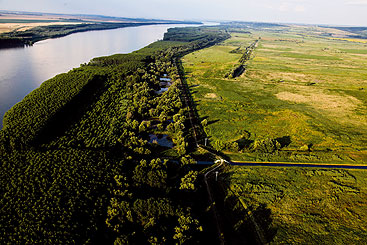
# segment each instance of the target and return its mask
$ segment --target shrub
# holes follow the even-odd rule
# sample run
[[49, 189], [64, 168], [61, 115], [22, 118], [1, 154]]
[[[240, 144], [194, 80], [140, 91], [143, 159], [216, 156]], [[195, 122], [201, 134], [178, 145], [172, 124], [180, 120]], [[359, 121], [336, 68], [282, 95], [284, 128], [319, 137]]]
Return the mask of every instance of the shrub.
[[268, 138], [264, 139], [258, 139], [254, 141], [252, 149], [253, 149], [253, 151], [261, 153], [272, 153], [279, 150], [281, 148], [281, 144], [276, 140]]

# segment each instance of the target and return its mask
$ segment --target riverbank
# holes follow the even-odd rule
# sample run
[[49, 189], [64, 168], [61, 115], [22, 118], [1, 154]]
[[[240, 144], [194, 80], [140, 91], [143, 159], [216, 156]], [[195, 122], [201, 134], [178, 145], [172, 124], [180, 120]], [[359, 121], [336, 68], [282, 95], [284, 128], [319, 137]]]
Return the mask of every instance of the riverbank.
[[96, 23], [91, 23], [71, 24], [59, 25], [38, 26], [28, 30], [22, 31], [14, 31], [0, 34], [0, 49], [2, 48], [21, 47], [27, 45], [32, 45], [36, 42], [52, 38], [58, 38], [66, 36], [72, 34], [82, 32], [101, 30], [117, 29], [120, 28], [142, 26], [147, 25], [170, 24], [202, 24], [199, 22], [192, 22], [170, 21], [162, 22], [156, 21], [158, 22], [134, 23], [123, 22], [119, 23], [110, 23], [104, 22]]

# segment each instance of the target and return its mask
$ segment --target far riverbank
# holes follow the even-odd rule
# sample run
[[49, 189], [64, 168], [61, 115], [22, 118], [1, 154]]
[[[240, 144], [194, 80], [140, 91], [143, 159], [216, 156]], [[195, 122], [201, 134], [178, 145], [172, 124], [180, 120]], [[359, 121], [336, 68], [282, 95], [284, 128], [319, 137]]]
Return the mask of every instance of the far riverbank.
[[101, 30], [106, 30], [122, 28], [129, 27], [133, 27], [149, 25], [155, 25], [168, 24], [172, 25], [179, 24], [203, 24], [200, 22], [185, 22], [179, 21], [175, 22], [170, 21], [166, 22], [162, 22], [132, 23], [87, 23], [77, 24], [55, 25], [41, 26], [37, 27], [24, 31], [19, 31], [11, 32], [0, 34], [0, 49], [3, 48], [22, 47], [26, 45], [30, 46], [39, 41], [54, 38], [58, 38], [66, 36], [72, 34], [82, 32]]

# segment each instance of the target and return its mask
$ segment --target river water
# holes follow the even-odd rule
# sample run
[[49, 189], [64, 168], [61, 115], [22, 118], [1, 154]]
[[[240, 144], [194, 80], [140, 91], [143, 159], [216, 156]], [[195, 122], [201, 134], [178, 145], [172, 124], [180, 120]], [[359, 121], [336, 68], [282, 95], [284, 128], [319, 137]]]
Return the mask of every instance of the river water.
[[38, 42], [32, 46], [21, 48], [0, 49], [0, 129], [2, 126], [2, 120], [5, 113], [8, 110], [15, 104], [20, 101], [29, 93], [33, 90], [39, 87], [41, 83], [53, 77], [58, 74], [63, 73], [80, 66], [80, 64], [89, 62], [94, 57], [106, 56], [118, 53], [128, 53], [142, 48], [153, 42], [163, 38], [164, 33], [170, 28], [175, 27], [192, 26], [194, 25], [153, 25], [149, 26], [131, 27], [118, 29], [86, 32], [78, 33], [56, 39], [50, 39]]

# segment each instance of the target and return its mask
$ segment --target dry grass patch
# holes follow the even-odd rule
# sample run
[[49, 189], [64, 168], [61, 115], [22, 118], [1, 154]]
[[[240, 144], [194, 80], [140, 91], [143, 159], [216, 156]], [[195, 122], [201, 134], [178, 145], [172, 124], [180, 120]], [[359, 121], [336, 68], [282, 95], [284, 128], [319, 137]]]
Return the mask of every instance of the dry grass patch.
[[301, 103], [306, 104], [310, 106], [319, 111], [327, 116], [332, 120], [336, 120], [340, 123], [344, 123], [351, 124], [357, 126], [367, 126], [367, 117], [358, 115], [354, 112], [358, 107], [363, 105], [363, 103], [355, 97], [347, 95], [333, 95], [325, 93], [315, 89], [308, 89], [310, 90], [305, 90], [300, 93], [286, 92], [286, 91], [277, 93], [276, 96], [278, 99], [296, 103]]
[[345, 31], [332, 28], [327, 28], [317, 27], [318, 30], [322, 33], [329, 33], [333, 35], [333, 37], [344, 38], [348, 36], [348, 35], [352, 35], [354, 33], [352, 33]]
[[332, 40], [336, 40], [345, 41], [359, 43], [367, 43], [367, 40], [365, 39], [348, 38], [347, 38], [329, 38]]
[[215, 99], [219, 97], [214, 93], [207, 93], [205, 96], [205, 98], [211, 99]]
[[258, 62], [261, 61], [270, 61], [270, 59], [268, 58], [255, 56], [253, 59], [253, 60]]
[[283, 72], [271, 72], [273, 73], [268, 73], [267, 76], [269, 79], [270, 80], [281, 80], [288, 81], [307, 82], [316, 82], [317, 80], [315, 76], [312, 76], [301, 73]]
[[[320, 132], [314, 130], [307, 122], [310, 118], [305, 115], [301, 113], [289, 110], [283, 110], [281, 111], [271, 112], [261, 120], [254, 122], [251, 128], [251, 132], [258, 137], [262, 138], [266, 137], [275, 138], [286, 136], [290, 136], [292, 141], [291, 148], [297, 148], [301, 146], [310, 142], [319, 143], [324, 139], [324, 135]], [[332, 144], [334, 145], [337, 143], [333, 141]]]

